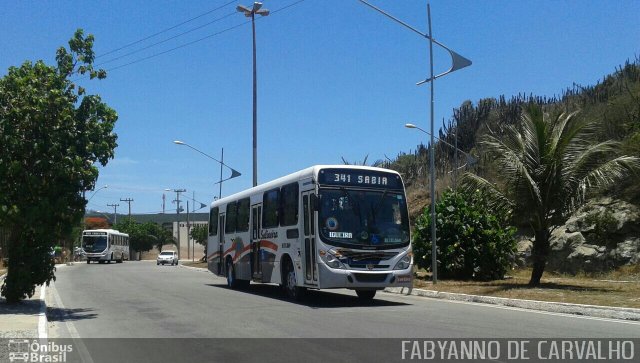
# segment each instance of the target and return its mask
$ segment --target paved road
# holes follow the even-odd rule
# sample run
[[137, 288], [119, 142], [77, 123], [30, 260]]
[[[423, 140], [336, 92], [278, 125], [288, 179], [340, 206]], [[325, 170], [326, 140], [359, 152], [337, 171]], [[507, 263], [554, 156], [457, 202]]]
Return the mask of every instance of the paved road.
[[[49, 337], [94, 338], [408, 338], [572, 338], [640, 338], [640, 323], [555, 314], [478, 304], [453, 302], [412, 296], [404, 296], [379, 292], [373, 303], [361, 303], [350, 290], [312, 291], [304, 303], [296, 303], [285, 300], [277, 286], [252, 284], [248, 291], [236, 291], [226, 288], [225, 280], [205, 271], [169, 266], [158, 266], [149, 262], [126, 262], [122, 264], [77, 264], [73, 266], [64, 266], [57, 271], [57, 281], [47, 290], [50, 322]], [[318, 348], [313, 345], [304, 349], [312, 350]]]
[[[272, 338], [319, 338], [353, 337], [364, 338], [395, 337], [494, 337], [498, 338], [521, 337], [628, 337], [640, 338], [640, 323], [621, 322], [610, 320], [545, 313], [477, 304], [461, 303], [410, 296], [404, 296], [379, 292], [372, 304], [362, 304], [350, 290], [311, 291], [303, 304], [285, 300], [278, 287], [273, 285], [252, 284], [248, 291], [235, 291], [227, 288], [224, 280], [208, 272], [172, 266], [158, 266], [149, 262], [126, 262], [122, 264], [77, 264], [73, 266], [64, 266], [57, 271], [57, 279], [46, 300], [51, 307], [57, 293], [61, 306], [54, 306], [49, 315], [72, 324], [80, 337], [143, 338], [177, 337]], [[53, 331], [52, 336], [69, 333], [60, 328]]]

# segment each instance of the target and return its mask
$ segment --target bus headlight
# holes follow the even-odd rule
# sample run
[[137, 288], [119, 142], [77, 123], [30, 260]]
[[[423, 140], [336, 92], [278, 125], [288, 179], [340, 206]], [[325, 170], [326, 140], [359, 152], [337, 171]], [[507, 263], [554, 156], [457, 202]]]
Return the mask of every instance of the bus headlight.
[[332, 268], [338, 269], [342, 269], [346, 268], [344, 266], [334, 254], [332, 252], [334, 251], [328, 251], [325, 253], [321, 253], [324, 251], [321, 251], [320, 255], [322, 259], [326, 265]]
[[394, 268], [394, 270], [402, 270], [406, 269], [410, 267], [412, 258], [411, 253], [408, 253], [400, 259]]

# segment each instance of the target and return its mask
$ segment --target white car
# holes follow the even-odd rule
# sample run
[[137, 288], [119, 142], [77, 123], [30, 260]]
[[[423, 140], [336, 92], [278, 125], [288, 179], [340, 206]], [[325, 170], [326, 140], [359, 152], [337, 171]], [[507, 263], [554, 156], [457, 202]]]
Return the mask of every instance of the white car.
[[176, 251], [168, 250], [167, 251], [163, 251], [158, 255], [157, 260], [157, 265], [164, 264], [178, 265], [178, 255]]

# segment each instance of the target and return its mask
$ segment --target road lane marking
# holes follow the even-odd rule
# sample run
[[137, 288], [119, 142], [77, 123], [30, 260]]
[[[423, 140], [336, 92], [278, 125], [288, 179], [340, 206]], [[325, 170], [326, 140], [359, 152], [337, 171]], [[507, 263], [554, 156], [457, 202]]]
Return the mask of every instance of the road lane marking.
[[[66, 314], [65, 312], [61, 319], [64, 323], [70, 336], [73, 340], [78, 349], [77, 351], [80, 356], [82, 362], [93, 363], [94, 362], [89, 353], [73, 323], [66, 319]], [[63, 312], [65, 308], [58, 293], [54, 282], [51, 287], [52, 294], [54, 298], [56, 306]]]
[[47, 328], [46, 305], [46, 285], [43, 284], [40, 289], [40, 308], [38, 326], [38, 336], [40, 340], [47, 341]]

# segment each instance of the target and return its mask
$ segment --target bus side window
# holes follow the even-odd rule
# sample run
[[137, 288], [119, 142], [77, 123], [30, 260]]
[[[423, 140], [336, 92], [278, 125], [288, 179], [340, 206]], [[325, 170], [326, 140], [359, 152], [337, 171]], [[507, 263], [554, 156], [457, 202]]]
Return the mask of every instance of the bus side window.
[[250, 207], [249, 209], [250, 202], [250, 198], [245, 198], [237, 201], [237, 217], [236, 232], [247, 232], [249, 229], [249, 215]]
[[235, 232], [237, 215], [237, 202], [232, 202], [227, 204], [226, 212], [225, 233], [231, 233]]
[[279, 223], [279, 217], [278, 213], [279, 205], [280, 194], [280, 190], [278, 188], [268, 191], [263, 194], [263, 204], [262, 227], [265, 228], [273, 228], [278, 227]]
[[220, 208], [216, 207], [211, 209], [209, 221], [209, 236], [213, 236], [217, 235], [218, 231], [218, 219], [219, 209]]
[[298, 184], [299, 183], [296, 182], [283, 186], [281, 191], [280, 222], [280, 226], [288, 226], [297, 225], [298, 221], [299, 195], [298, 190]]

